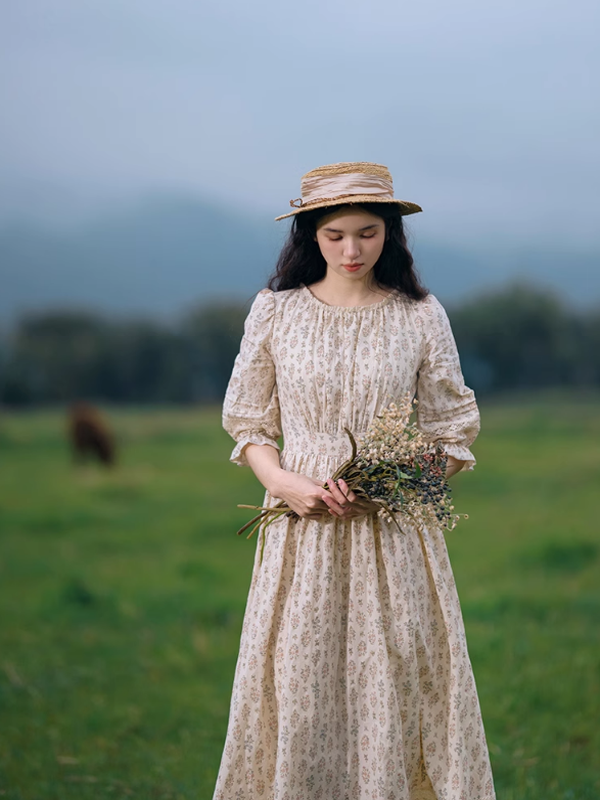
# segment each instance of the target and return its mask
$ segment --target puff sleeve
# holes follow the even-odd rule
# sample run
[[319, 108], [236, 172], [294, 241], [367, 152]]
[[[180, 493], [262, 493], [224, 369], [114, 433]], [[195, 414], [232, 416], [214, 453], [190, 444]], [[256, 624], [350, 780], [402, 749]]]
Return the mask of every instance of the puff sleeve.
[[425, 346], [417, 378], [417, 425], [430, 440], [441, 443], [449, 455], [466, 462], [463, 469], [471, 470], [476, 462], [469, 448], [479, 432], [480, 418], [473, 391], [465, 386], [456, 345], [446, 312], [437, 299], [431, 295], [422, 302]]
[[279, 450], [277, 440], [281, 433], [280, 410], [275, 375], [275, 367], [270, 350], [275, 313], [275, 299], [272, 291], [264, 290], [257, 295], [245, 323], [244, 333], [226, 393], [223, 408], [223, 426], [237, 443], [229, 460], [241, 466], [248, 465], [243, 451], [248, 444], [270, 445]]

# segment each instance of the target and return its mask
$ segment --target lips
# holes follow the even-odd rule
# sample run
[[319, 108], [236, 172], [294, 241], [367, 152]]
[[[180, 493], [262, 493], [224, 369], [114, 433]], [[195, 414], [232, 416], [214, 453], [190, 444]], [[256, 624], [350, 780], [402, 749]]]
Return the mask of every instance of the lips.
[[354, 264], [350, 264], [342, 265], [345, 270], [353, 272], [358, 270], [364, 265], [362, 264], [358, 264], [352, 263]]

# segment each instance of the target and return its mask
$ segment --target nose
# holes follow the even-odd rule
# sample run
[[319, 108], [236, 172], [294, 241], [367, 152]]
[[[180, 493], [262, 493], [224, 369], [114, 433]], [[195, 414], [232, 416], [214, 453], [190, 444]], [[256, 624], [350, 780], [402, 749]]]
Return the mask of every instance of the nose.
[[353, 237], [348, 237], [345, 242], [344, 249], [344, 257], [348, 259], [348, 262], [351, 262], [356, 259], [360, 256], [360, 248], [358, 240]]

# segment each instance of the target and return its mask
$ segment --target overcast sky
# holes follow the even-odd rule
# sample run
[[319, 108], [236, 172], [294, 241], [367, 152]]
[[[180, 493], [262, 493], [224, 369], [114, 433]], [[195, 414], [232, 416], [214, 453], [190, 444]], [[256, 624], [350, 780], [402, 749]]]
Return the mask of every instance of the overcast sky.
[[545, 238], [562, 246], [598, 247], [600, 214], [600, 4], [595, 0], [416, 0], [412, 4], [395, 0], [260, 0], [254, 4], [243, 0], [4, 0], [0, 6], [0, 149], [1, 211], [5, 216], [48, 203], [69, 210], [69, 199], [133, 198], [150, 191], [181, 191], [248, 207], [269, 218], [287, 210], [289, 199], [299, 196], [300, 175], [321, 164], [349, 160], [375, 160], [391, 167], [397, 196], [420, 203], [426, 211], [412, 226], [434, 238], [478, 241], [491, 237], [532, 243]]

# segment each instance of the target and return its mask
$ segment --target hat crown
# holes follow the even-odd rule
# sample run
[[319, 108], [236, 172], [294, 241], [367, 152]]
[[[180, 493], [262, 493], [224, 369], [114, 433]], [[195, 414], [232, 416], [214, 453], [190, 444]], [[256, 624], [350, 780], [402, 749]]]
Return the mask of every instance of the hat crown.
[[377, 177], [393, 183], [391, 174], [386, 166], [372, 162], [341, 162], [336, 164], [325, 165], [312, 170], [302, 177], [302, 182], [306, 179], [318, 177], [332, 177], [349, 174], [360, 173]]
[[301, 184], [302, 197], [297, 201], [291, 201], [294, 206], [299, 201], [302, 207], [327, 200], [332, 201], [366, 195], [373, 196], [373, 200], [380, 198], [387, 200], [393, 200], [393, 185], [391, 176], [387, 168], [382, 165], [365, 162], [344, 162], [318, 168], [309, 172], [302, 177]]

